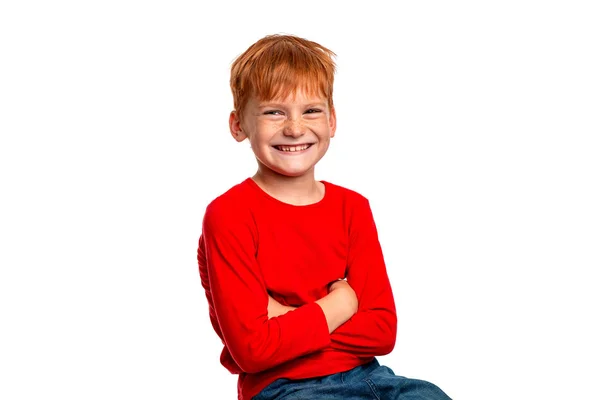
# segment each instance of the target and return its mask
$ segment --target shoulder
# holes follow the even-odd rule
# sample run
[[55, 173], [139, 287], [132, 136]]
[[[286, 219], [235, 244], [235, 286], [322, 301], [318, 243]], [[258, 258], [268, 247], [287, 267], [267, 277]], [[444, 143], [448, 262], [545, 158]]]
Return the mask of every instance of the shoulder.
[[330, 183], [327, 183], [329, 188], [334, 192], [334, 196], [341, 200], [344, 218], [350, 233], [356, 232], [365, 227], [370, 227], [374, 225], [374, 219], [370, 203], [368, 198], [356, 190]]
[[207, 205], [204, 217], [204, 223], [210, 226], [215, 226], [217, 221], [219, 226], [230, 225], [237, 225], [245, 222], [251, 219], [250, 208], [251, 199], [246, 180], [235, 185], [214, 199]]
[[215, 198], [208, 204], [207, 209], [216, 210], [223, 208], [227, 208], [240, 202], [248, 195], [248, 191], [246, 179], [240, 183], [236, 184], [223, 193], [219, 195]]
[[351, 207], [355, 207], [368, 206], [369, 202], [367, 197], [356, 190], [326, 181], [325, 182], [327, 189], [332, 191], [334, 196], [340, 198], [344, 204]]

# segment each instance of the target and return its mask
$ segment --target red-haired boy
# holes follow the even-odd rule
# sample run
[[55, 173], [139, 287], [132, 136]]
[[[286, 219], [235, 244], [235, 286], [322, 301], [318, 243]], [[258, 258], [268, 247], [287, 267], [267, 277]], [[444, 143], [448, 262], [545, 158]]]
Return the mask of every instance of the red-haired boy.
[[231, 85], [235, 108], [229, 119], [231, 135], [240, 142], [248, 138], [258, 163], [257, 172], [212, 201], [206, 209], [198, 253], [201, 280], [207, 296], [212, 325], [224, 344], [220, 362], [232, 373], [239, 374], [238, 399], [449, 399], [438, 387], [428, 382], [396, 376], [391, 369], [380, 365], [374, 357], [390, 353], [395, 346], [397, 323], [395, 305], [372, 213], [367, 199], [356, 192], [328, 182], [315, 180], [315, 166], [325, 154], [336, 131], [336, 116], [333, 104], [334, 53], [319, 44], [293, 36], [273, 35], [259, 40], [236, 59], [231, 68]]

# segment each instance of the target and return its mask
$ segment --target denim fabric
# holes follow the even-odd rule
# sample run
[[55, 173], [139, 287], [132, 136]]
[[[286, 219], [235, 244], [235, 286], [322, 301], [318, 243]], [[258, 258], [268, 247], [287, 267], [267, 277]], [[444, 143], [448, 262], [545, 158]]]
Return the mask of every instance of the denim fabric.
[[373, 361], [348, 371], [323, 377], [299, 380], [279, 379], [272, 383], [260, 392], [253, 400], [367, 400], [451, 400], [440, 388], [433, 384], [425, 381], [396, 376], [390, 368], [381, 365], [375, 358]]

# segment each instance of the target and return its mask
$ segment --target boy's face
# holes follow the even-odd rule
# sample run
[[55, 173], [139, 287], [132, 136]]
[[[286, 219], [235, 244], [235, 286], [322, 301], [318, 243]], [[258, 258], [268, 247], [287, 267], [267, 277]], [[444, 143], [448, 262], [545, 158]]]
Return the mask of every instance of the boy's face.
[[314, 167], [327, 151], [330, 140], [335, 135], [336, 123], [335, 111], [329, 109], [327, 100], [319, 96], [310, 96], [302, 91], [298, 91], [294, 94], [284, 99], [276, 99], [262, 102], [251, 96], [243, 112], [242, 123], [235, 111], [230, 114], [230, 129], [233, 136], [238, 142], [248, 138], [261, 169], [266, 168], [280, 175], [297, 177], [307, 174], [314, 174]]

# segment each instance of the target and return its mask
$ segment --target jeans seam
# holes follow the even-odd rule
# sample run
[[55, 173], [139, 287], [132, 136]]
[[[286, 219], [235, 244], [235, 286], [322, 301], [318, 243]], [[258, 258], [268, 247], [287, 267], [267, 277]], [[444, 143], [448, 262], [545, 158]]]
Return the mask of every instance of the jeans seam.
[[372, 379], [365, 379], [364, 381], [368, 384], [373, 394], [376, 398], [377, 400], [381, 400], [377, 392], [375, 384], [370, 380]]

